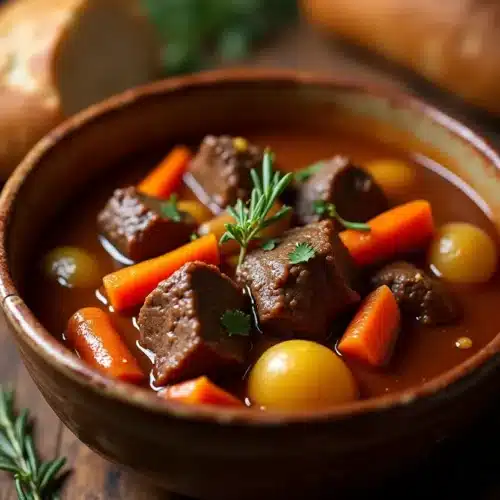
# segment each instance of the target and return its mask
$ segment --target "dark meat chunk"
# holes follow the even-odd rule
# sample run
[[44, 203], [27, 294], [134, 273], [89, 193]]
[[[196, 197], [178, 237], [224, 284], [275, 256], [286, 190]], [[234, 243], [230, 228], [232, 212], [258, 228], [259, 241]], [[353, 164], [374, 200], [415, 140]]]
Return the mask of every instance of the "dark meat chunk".
[[[332, 221], [327, 220], [287, 231], [277, 247], [269, 252], [262, 249], [251, 252], [245, 259], [237, 276], [241, 283], [248, 286], [253, 296], [261, 327], [279, 336], [323, 340], [328, 336], [332, 320], [341, 312], [358, 301], [360, 297], [352, 286], [355, 270], [351, 257], [336, 233]], [[313, 247], [315, 252], [314, 256], [305, 263], [291, 264], [289, 254], [294, 251], [298, 243], [306, 243]]]
[[316, 221], [322, 218], [314, 211], [314, 202], [322, 201], [334, 204], [340, 216], [347, 220], [355, 222], [365, 222], [384, 211], [388, 208], [388, 202], [382, 190], [367, 171], [351, 163], [349, 159], [343, 156], [336, 156], [328, 161], [300, 187], [297, 196], [297, 213], [300, 221], [304, 224]]
[[208, 204], [214, 204], [221, 208], [234, 204], [238, 198], [245, 200], [249, 198], [252, 187], [250, 173], [251, 169], [260, 169], [263, 157], [263, 151], [258, 147], [248, 143], [244, 138], [235, 138], [228, 136], [206, 136], [200, 146], [199, 151], [190, 164], [190, 173], [208, 198]]
[[171, 383], [203, 375], [219, 374], [221, 370], [240, 367], [244, 361], [249, 345], [249, 337], [240, 335], [229, 336], [221, 324], [221, 318], [227, 310], [246, 310], [247, 299], [240, 288], [229, 278], [221, 273], [217, 267], [200, 262], [191, 262], [184, 265], [170, 277], [159, 284], [155, 290], [149, 295], [140, 311], [138, 320], [142, 345], [151, 350], [156, 356], [154, 373], [157, 384]]
[[191, 234], [196, 228], [196, 223], [190, 215], [185, 213], [180, 213], [181, 220], [177, 221], [172, 220], [162, 215], [161, 205], [164, 201], [141, 194], [133, 187], [116, 189], [104, 208], [98, 216], [98, 225], [101, 233], [120, 253], [133, 261], [140, 261], [158, 256], [188, 242]]
[[415, 319], [420, 323], [426, 325], [437, 325], [451, 323], [459, 317], [459, 310], [456, 303], [442, 282], [430, 276], [416, 267], [406, 262], [400, 261], [386, 266], [375, 274], [371, 281], [375, 288], [385, 284], [391, 289], [403, 313]]

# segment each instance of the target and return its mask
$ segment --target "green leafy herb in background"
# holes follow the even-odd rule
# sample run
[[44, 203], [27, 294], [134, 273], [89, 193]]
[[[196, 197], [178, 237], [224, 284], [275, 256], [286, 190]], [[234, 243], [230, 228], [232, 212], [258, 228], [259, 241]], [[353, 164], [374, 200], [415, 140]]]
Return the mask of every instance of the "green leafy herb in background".
[[301, 183], [307, 181], [310, 177], [318, 172], [325, 164], [321, 161], [300, 170], [294, 173], [294, 178], [296, 182]]
[[163, 55], [164, 69], [167, 74], [176, 74], [195, 71], [221, 63], [238, 61], [246, 57], [254, 44], [280, 27], [296, 19], [298, 9], [296, 0], [143, 0], [147, 11], [158, 30], [164, 44]]
[[279, 243], [279, 239], [275, 238], [268, 240], [262, 244], [261, 248], [266, 251], [270, 251], [276, 248], [276, 247]]
[[250, 334], [251, 324], [251, 319], [249, 315], [240, 310], [236, 309], [234, 310], [228, 310], [223, 314], [221, 318], [221, 322], [227, 332], [229, 336], [239, 335], [242, 336], [246, 336]]
[[56, 492], [59, 481], [59, 473], [67, 460], [60, 458], [46, 462], [41, 462], [37, 457], [31, 434], [31, 427], [27, 410], [23, 410], [20, 414], [16, 414], [14, 409], [13, 392], [4, 390], [0, 385], [0, 469], [12, 474], [19, 500], [57, 500]]

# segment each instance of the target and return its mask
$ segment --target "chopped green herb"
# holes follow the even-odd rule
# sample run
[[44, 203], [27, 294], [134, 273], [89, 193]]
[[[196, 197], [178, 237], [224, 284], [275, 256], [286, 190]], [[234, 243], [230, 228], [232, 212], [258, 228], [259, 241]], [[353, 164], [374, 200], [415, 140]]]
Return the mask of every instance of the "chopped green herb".
[[315, 251], [313, 247], [307, 243], [303, 242], [301, 243], [297, 243], [295, 248], [289, 255], [289, 260], [291, 264], [298, 264], [307, 262], [315, 256]]
[[276, 247], [279, 243], [279, 239], [275, 238], [274, 239], [270, 239], [264, 242], [261, 246], [262, 249], [266, 251], [270, 251], [276, 248]]
[[348, 221], [341, 217], [338, 213], [334, 204], [321, 200], [317, 200], [313, 202], [313, 207], [316, 214], [327, 217], [336, 219], [339, 222], [347, 229], [366, 232], [371, 230], [369, 224], [358, 222], [354, 222]]
[[181, 215], [177, 208], [177, 196], [173, 193], [168, 200], [164, 201], [161, 205], [161, 215], [165, 218], [169, 219], [175, 222], [180, 222], [182, 219]]
[[263, 156], [262, 177], [253, 169], [250, 173], [254, 187], [252, 191], [249, 204], [245, 204], [240, 198], [233, 207], [228, 207], [228, 212], [235, 218], [235, 223], [225, 225], [226, 231], [220, 239], [221, 244], [231, 240], [237, 241], [241, 247], [238, 261], [238, 267], [242, 264], [250, 242], [259, 237], [259, 233], [285, 216], [292, 209], [285, 205], [274, 215], [267, 217], [271, 209], [276, 201], [293, 179], [291, 172], [283, 176], [280, 172], [273, 172], [272, 166], [273, 154], [267, 149]]
[[196, 233], [192, 233], [190, 236], [190, 241], [194, 241], [198, 239], [199, 237], [200, 236]]
[[242, 336], [246, 336], [250, 334], [251, 326], [251, 319], [249, 315], [240, 310], [237, 309], [233, 310], [229, 310], [225, 311], [221, 318], [221, 322], [223, 326], [226, 330], [229, 336], [238, 335]]
[[324, 165], [324, 162], [320, 161], [294, 173], [294, 178], [297, 183], [302, 183], [309, 179], [313, 175], [317, 173]]

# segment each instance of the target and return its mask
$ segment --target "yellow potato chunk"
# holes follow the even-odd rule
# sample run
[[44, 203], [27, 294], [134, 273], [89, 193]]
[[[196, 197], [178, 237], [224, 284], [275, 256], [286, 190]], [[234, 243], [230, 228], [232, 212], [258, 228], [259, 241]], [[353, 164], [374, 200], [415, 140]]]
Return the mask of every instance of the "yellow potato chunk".
[[405, 196], [415, 187], [416, 181], [416, 174], [415, 167], [397, 159], [381, 159], [368, 162], [364, 167], [372, 176], [388, 197], [393, 198], [399, 198]]
[[449, 223], [440, 228], [431, 245], [429, 255], [429, 263], [436, 273], [444, 279], [456, 283], [470, 284], [487, 282], [495, 272], [498, 258], [496, 245], [490, 236], [483, 230], [469, 223]]
[[46, 275], [60, 283], [63, 286], [70, 288], [91, 288], [98, 287], [101, 282], [101, 276], [99, 270], [99, 265], [96, 258], [83, 249], [76, 247], [65, 246], [56, 248], [49, 252], [44, 259], [43, 265]]
[[248, 383], [248, 393], [252, 404], [267, 410], [297, 411], [306, 410], [319, 410], [338, 404], [355, 400], [358, 396], [357, 384], [350, 370], [341, 358], [331, 350], [324, 346], [314, 342], [302, 340], [291, 340], [277, 344], [265, 351], [253, 367], [250, 373]]

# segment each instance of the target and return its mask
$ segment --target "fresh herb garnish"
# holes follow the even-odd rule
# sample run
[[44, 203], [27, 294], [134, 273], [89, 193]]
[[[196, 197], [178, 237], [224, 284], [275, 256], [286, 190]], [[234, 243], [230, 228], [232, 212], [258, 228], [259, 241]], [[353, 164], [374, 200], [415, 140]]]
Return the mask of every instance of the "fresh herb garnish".
[[276, 248], [279, 243], [279, 239], [275, 238], [273, 238], [264, 242], [261, 246], [262, 249], [266, 251], [270, 251]]
[[317, 173], [324, 165], [324, 161], [320, 161], [294, 173], [294, 178], [297, 183], [302, 183], [309, 179], [313, 175]]
[[251, 319], [249, 315], [240, 310], [237, 309], [233, 310], [229, 310], [225, 311], [221, 318], [221, 322], [223, 326], [226, 330], [229, 336], [238, 335], [242, 336], [246, 336], [250, 334], [251, 326]]
[[339, 222], [347, 229], [366, 232], [371, 230], [369, 224], [358, 222], [354, 222], [348, 221], [341, 217], [338, 213], [334, 204], [321, 200], [317, 200], [313, 202], [313, 207], [316, 214], [327, 217], [336, 219]]
[[199, 239], [199, 235], [196, 233], [191, 233], [190, 237], [190, 241], [194, 241], [198, 239]]
[[161, 215], [165, 218], [169, 219], [175, 222], [180, 222], [182, 219], [181, 214], [177, 208], [177, 196], [173, 193], [168, 200], [162, 202], [160, 210], [161, 210]]
[[17, 495], [20, 500], [55, 500], [59, 478], [58, 475], [66, 461], [65, 457], [46, 462], [40, 462], [36, 454], [31, 434], [28, 411], [24, 410], [17, 416], [14, 410], [13, 392], [4, 390], [0, 385], [0, 469], [13, 475]]
[[259, 237], [260, 232], [285, 216], [292, 209], [284, 205], [276, 214], [267, 218], [269, 212], [278, 198], [283, 192], [292, 180], [292, 174], [288, 173], [284, 176], [279, 172], [273, 172], [272, 165], [272, 153], [266, 149], [263, 159], [262, 176], [261, 179], [255, 170], [250, 171], [254, 187], [252, 191], [249, 206], [248, 206], [239, 198], [234, 207], [228, 207], [228, 212], [235, 218], [235, 223], [225, 225], [226, 231], [221, 238], [220, 243], [222, 244], [230, 240], [236, 240], [241, 247], [238, 262], [238, 267], [242, 264], [250, 242]]
[[288, 256], [291, 264], [298, 264], [307, 262], [315, 256], [315, 251], [313, 247], [307, 243], [303, 242], [301, 243], [297, 243], [295, 248]]

